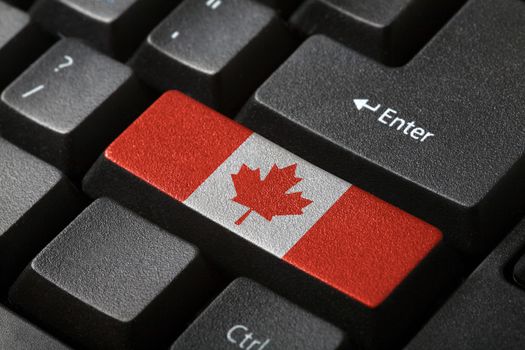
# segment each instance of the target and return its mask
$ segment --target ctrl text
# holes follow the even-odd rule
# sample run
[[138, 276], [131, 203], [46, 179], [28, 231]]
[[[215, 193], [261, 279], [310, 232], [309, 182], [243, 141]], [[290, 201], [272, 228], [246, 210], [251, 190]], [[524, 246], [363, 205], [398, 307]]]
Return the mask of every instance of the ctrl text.
[[270, 343], [270, 338], [265, 338], [264, 341], [261, 337], [259, 340], [249, 328], [243, 325], [237, 324], [239, 325], [235, 325], [228, 330], [226, 337], [229, 343], [240, 349], [251, 350], [265, 350]]

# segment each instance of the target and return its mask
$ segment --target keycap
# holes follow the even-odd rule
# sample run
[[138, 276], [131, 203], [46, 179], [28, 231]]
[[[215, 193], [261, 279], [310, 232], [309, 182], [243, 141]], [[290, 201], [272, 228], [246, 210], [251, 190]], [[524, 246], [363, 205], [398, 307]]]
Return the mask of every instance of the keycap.
[[399, 66], [407, 63], [414, 54], [429, 41], [438, 30], [458, 9], [466, 1], [462, 0], [428, 1], [422, 0], [396, 0], [392, 1], [374, 0], [363, 1], [357, 0], [308, 0], [294, 13], [291, 19], [293, 26], [307, 35], [324, 34], [387, 65]]
[[512, 270], [515, 266], [516, 260], [523, 256], [523, 248], [525, 244], [525, 220], [505, 239], [473, 273], [453, 296], [407, 346], [405, 350], [433, 349], [448, 350], [468, 350], [473, 349], [496, 350], [500, 349], [517, 350], [523, 349], [525, 342], [525, 315], [522, 311], [525, 307], [525, 290], [516, 285], [512, 278]]
[[112, 55], [120, 59], [126, 59], [136, 48], [151, 29], [163, 16], [170, 9], [177, 4], [179, 0], [100, 0], [96, 1], [84, 0], [38, 0], [31, 9], [32, 18], [50, 32], [71, 37], [81, 38], [105, 53]]
[[7, 288], [33, 256], [59, 232], [65, 224], [79, 212], [82, 204], [78, 193], [64, 176], [56, 169], [0, 138], [0, 265], [0, 295], [5, 294]]
[[525, 54], [525, 22], [520, 21], [525, 12], [525, 2], [512, 0], [502, 3], [480, 0], [473, 0], [406, 66], [395, 69], [384, 67], [324, 37], [316, 36], [310, 39], [260, 87], [240, 113], [239, 122], [313, 163], [371, 192], [442, 229], [449, 241], [462, 251], [473, 256], [482, 255], [514, 225], [524, 213], [523, 151], [525, 147], [525, 134], [519, 131], [525, 127], [525, 93], [523, 75], [525, 64], [522, 58]]
[[151, 34], [136, 55], [132, 65], [139, 76], [149, 85], [162, 92], [171, 89], [179, 89], [210, 106], [230, 114], [240, 106], [263, 80], [291, 53], [292, 40], [284, 25], [273, 10], [250, 0], [186, 0], [173, 11]]
[[54, 165], [72, 177], [76, 178], [82, 175], [112, 139], [122, 131], [142, 109], [144, 103], [139, 86], [130, 68], [103, 55], [74, 39], [64, 39], [53, 47], [4, 91], [1, 96], [2, 112], [0, 119], [0, 130], [5, 138]]
[[48, 38], [31, 24], [29, 16], [25, 13], [0, 0], [0, 90], [9, 83], [31, 63], [36, 59], [38, 55], [44, 51], [49, 42]]
[[34, 350], [65, 350], [69, 348], [47, 334], [13, 313], [1, 306], [0, 307], [0, 348], [12, 350], [25, 350], [29, 349]]
[[261, 350], [274, 348], [279, 349], [328, 350], [342, 349], [345, 341], [344, 333], [340, 329], [309, 313], [257, 283], [245, 278], [240, 278], [231, 283], [221, 294], [177, 340], [170, 350], [242, 349]]
[[[454, 274], [446, 266], [450, 261], [439, 230], [297, 157], [218, 113], [179, 92], [173, 91], [165, 94], [111, 144], [84, 179], [84, 191], [94, 198], [105, 196], [110, 197], [137, 211], [168, 229], [176, 229], [182, 237], [199, 246], [209, 258], [230, 274], [250, 277], [275, 289], [291, 300], [339, 325], [348, 326], [364, 342], [389, 340], [388, 334], [401, 336], [412, 317], [427, 306], [421, 299], [428, 301], [444, 290]], [[386, 318], [398, 316], [401, 308], [406, 318], [403, 323], [386, 322]], [[379, 330], [382, 321], [389, 323], [388, 328]], [[407, 297], [412, 291], [418, 290], [418, 295]], [[423, 283], [430, 275], [433, 283]]]
[[67, 339], [86, 348], [101, 349], [125, 349], [150, 348], [153, 341], [157, 347], [167, 346], [175, 339], [178, 330], [201, 303], [206, 300], [212, 286], [212, 280], [202, 259], [196, 248], [107, 199], [102, 199], [95, 202], [79, 216], [33, 260], [10, 290], [10, 301], [34, 320], [46, 326]]

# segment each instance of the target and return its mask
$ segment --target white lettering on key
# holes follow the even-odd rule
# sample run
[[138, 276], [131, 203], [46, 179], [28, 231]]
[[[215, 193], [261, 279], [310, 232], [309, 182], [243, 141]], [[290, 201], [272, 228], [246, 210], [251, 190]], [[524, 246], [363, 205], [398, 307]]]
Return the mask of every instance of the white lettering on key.
[[373, 107], [369, 105], [368, 104], [369, 99], [354, 99], [354, 103], [356, 106], [358, 110], [362, 110], [364, 108], [368, 109], [374, 112], [375, 112], [382, 106], [378, 104], [377, 106]]
[[[380, 123], [400, 132], [404, 135], [409, 136], [410, 138], [420, 142], [424, 142], [428, 139], [435, 136], [435, 134], [428, 131], [421, 127], [417, 126], [415, 121], [408, 122], [404, 119], [397, 116], [398, 112], [391, 108], [386, 108], [380, 115], [377, 120]], [[378, 105], [374, 107], [368, 105], [368, 99], [354, 99], [353, 101], [358, 111], [365, 109], [369, 110], [375, 113], [380, 111], [381, 105]]]
[[395, 114], [398, 112], [392, 109], [388, 108], [379, 118], [378, 121], [384, 124], [388, 124], [390, 123], [386, 120], [392, 119]]
[[65, 55], [63, 57], [65, 61], [57, 66], [54, 70], [55, 73], [60, 71], [61, 70], [71, 66], [74, 64], [74, 60], [71, 56]]
[[267, 347], [270, 342], [269, 338], [263, 341], [254, 338], [254, 333], [250, 331], [248, 327], [238, 324], [240, 325], [235, 325], [228, 330], [226, 337], [229, 343], [234, 344], [236, 348], [248, 350], [263, 350]]
[[26, 98], [32, 95], [37, 93], [45, 88], [45, 85], [42, 84], [22, 94], [21, 97], [25, 99]]

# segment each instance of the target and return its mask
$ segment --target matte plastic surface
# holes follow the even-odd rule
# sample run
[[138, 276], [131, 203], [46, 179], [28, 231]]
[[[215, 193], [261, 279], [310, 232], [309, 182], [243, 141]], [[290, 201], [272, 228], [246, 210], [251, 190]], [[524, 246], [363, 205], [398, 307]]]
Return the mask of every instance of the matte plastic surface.
[[180, 1], [177, 0], [49, 0], [38, 0], [31, 9], [31, 17], [49, 32], [82, 39], [104, 52], [120, 59], [126, 59], [140, 43], [151, 29], [162, 17], [168, 11]]
[[257, 87], [291, 52], [294, 46], [291, 36], [274, 10], [251, 0], [205, 1], [186, 0], [179, 5], [166, 19], [157, 26], [134, 57], [132, 64], [138, 75], [148, 84], [161, 92], [172, 89], [177, 89], [224, 113], [231, 113], [238, 110], [242, 104]]
[[330, 350], [343, 349], [344, 333], [339, 329], [309, 313], [253, 281], [244, 278], [236, 280], [223, 292], [175, 342], [170, 350], [199, 350], [241, 348], [256, 350], [270, 349], [321, 350]]
[[158, 345], [171, 342], [186, 320], [212, 291], [212, 284], [206, 268], [196, 248], [125, 209], [106, 199], [101, 199], [92, 204], [34, 259], [10, 290], [10, 300], [33, 318], [72, 342], [92, 349], [107, 348], [129, 349], [146, 348], [153, 338]]
[[72, 39], [63, 39], [54, 46], [4, 91], [1, 96], [0, 132], [9, 140], [54, 165], [73, 177], [82, 175], [111, 140], [134, 119], [144, 106], [144, 99], [130, 68], [92, 49], [79, 41]]
[[69, 182], [58, 170], [0, 138], [0, 294], [5, 295], [7, 288], [30, 260], [81, 210], [80, 198], [77, 192]]
[[525, 246], [525, 221], [522, 221], [515, 229], [473, 273], [450, 299], [409, 344], [405, 350], [435, 349], [440, 350], [469, 350], [473, 349], [494, 350], [521, 350], [525, 348], [525, 312], [525, 290], [515, 283], [512, 279], [512, 271], [518, 259], [522, 257]]
[[466, 0], [389, 0], [306, 0], [294, 14], [291, 19], [292, 24], [305, 34], [324, 34], [381, 62], [388, 65], [398, 66], [407, 63], [412, 56], [428, 42], [439, 29]]

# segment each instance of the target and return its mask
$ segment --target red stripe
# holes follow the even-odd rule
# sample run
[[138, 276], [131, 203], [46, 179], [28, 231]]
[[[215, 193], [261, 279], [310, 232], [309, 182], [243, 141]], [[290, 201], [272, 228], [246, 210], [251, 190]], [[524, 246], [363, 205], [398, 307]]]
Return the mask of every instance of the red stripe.
[[106, 158], [179, 201], [186, 199], [251, 135], [251, 131], [179, 92], [172, 91], [166, 93], [159, 99], [116, 140], [110, 146], [105, 153]]
[[438, 229], [357, 188], [353, 185], [330, 209], [295, 245], [284, 257], [287, 262], [312, 275], [371, 308], [379, 306], [419, 263], [442, 240], [442, 234]]

